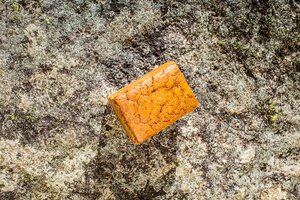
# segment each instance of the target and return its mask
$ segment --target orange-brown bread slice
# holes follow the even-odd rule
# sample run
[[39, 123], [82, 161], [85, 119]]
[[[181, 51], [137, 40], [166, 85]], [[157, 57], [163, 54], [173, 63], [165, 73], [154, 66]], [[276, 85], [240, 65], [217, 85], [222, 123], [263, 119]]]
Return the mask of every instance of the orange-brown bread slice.
[[129, 137], [135, 144], [140, 144], [152, 136], [156, 134], [179, 119], [186, 114], [194, 110], [198, 106], [198, 102], [196, 98], [179, 68], [175, 62], [169, 61], [148, 73], [142, 77], [121, 89], [115, 93], [108, 97], [109, 102]]

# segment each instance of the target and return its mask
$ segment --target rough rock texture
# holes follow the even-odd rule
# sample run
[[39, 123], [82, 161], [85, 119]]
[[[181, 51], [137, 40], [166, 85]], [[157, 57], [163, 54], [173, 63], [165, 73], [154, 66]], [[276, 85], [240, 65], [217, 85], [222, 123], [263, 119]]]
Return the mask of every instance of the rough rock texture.
[[[205, 1], [143, 0], [134, 1], [126, 0], [60, 1], [0, 0], [0, 199], [300, 199], [300, 46], [299, 22], [300, 2], [296, 0], [249, 0]], [[119, 124], [108, 106], [106, 97], [113, 92], [167, 60], [173, 60], [178, 63], [201, 104], [198, 109], [141, 146], [134, 146], [122, 131]]]

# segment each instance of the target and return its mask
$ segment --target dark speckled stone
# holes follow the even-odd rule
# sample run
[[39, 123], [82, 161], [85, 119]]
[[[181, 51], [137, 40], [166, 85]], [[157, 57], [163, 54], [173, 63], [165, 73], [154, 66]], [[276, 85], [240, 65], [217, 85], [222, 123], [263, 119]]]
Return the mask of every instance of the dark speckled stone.
[[[0, 0], [0, 199], [160, 199], [300, 199], [299, 174], [300, 114], [299, 105], [300, 92], [299, 53], [299, 1], [269, 0], [210, 1], [138, 0], [56, 1]], [[120, 125], [108, 106], [106, 97], [167, 60], [174, 60], [180, 67], [200, 102], [200, 107], [141, 146], [134, 146], [123, 132]]]

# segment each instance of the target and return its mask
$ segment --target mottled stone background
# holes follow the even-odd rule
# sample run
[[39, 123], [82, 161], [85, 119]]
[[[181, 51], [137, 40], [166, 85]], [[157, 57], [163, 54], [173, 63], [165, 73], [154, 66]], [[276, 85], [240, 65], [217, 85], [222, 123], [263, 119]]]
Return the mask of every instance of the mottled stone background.
[[[98, 199], [102, 200], [119, 199], [160, 199], [300, 199], [300, 22], [300, 0], [225, 0], [186, 1], [160, 0], [118, 0], [74, 0], [60, 1], [0, 0], [0, 199]], [[167, 60], [177, 61], [200, 102], [200, 107], [143, 145], [135, 146], [126, 137], [107, 104], [107, 96]]]

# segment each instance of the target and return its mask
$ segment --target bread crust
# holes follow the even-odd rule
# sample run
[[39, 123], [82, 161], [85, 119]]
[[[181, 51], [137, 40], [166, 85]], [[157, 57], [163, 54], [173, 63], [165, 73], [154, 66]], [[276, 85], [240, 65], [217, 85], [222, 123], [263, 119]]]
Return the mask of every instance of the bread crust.
[[198, 102], [194, 94], [188, 84], [184, 76], [175, 62], [170, 61], [165, 63], [133, 82], [108, 97], [109, 102], [121, 123], [125, 131], [131, 140], [136, 144], [140, 144], [170, 125], [191, 111], [198, 107]]

